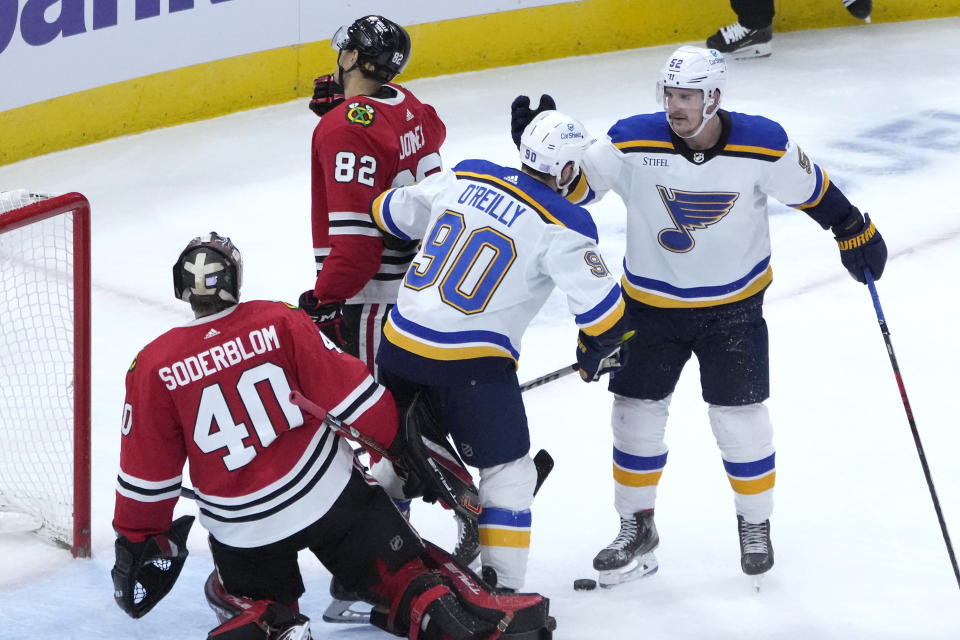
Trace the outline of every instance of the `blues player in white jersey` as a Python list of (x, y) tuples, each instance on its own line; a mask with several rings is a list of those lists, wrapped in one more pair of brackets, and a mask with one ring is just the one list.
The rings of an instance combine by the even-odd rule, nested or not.
[(597, 247), (597, 228), (587, 211), (568, 202), (558, 192), (576, 177), (587, 138), (581, 123), (558, 112), (540, 113), (525, 129), (521, 143), (522, 169), (507, 168), (484, 160), (466, 160), (417, 184), (382, 193), (371, 206), (375, 222), (385, 233), (404, 240), (423, 238), (386, 325), (377, 358), (383, 382), (392, 390), (401, 410), (419, 392), (429, 399), (440, 424), (452, 437), (466, 464), (479, 468), (481, 559), (486, 577), (501, 588), (519, 590), (525, 578), (536, 473), (531, 457), (528, 427), (516, 373), (521, 336), (554, 287), (561, 287), (579, 330), (577, 354), (581, 377), (590, 382), (619, 367), (625, 308), (618, 280), (609, 272)]
[[(768, 335), (762, 312), (763, 293), (772, 280), (767, 196), (807, 213), (837, 239), (842, 263), (856, 280), (865, 282), (865, 268), (879, 279), (886, 261), (886, 245), (871, 220), (850, 203), (824, 171), (791, 140), (779, 124), (767, 118), (720, 110), (726, 79), (725, 59), (715, 50), (683, 46), (667, 59), (656, 88), (664, 111), (621, 119), (584, 154), (580, 182), (571, 186), (571, 199), (583, 203), (614, 190), (624, 201), (627, 211), (626, 249), (622, 282), (630, 325), (638, 334), (628, 347), (629, 361), (610, 381), (609, 388), (615, 395), (613, 410), (615, 505), (621, 520), (620, 534), (593, 559), (603, 584), (613, 584), (654, 571), (657, 565), (652, 553), (659, 541), (653, 517), (657, 485), (667, 460), (665, 429), (671, 397), (684, 365), (693, 353), (699, 361), (702, 394), (734, 497), (741, 547), (741, 568), (747, 575), (760, 576), (774, 565), (770, 531), (775, 473), (775, 457), (771, 423), (764, 402), (769, 396)], [(534, 114), (525, 95), (514, 100), (512, 126), (515, 130)], [(556, 108), (551, 98), (544, 95), (539, 108)]]

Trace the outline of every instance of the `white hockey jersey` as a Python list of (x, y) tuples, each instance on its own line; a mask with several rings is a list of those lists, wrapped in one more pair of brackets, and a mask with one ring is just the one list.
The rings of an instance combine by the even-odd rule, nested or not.
[(424, 238), (406, 275), (397, 302), (386, 323), (378, 360), (429, 383), (475, 380), (516, 366), (523, 332), (556, 285), (566, 294), (570, 311), (581, 330), (595, 336), (614, 326), (623, 314), (623, 302), (616, 278), (609, 272), (597, 248), (597, 228), (587, 211), (566, 201), (552, 189), (517, 170), (480, 160), (467, 160), (416, 185), (384, 192), (372, 203), (373, 220), (387, 233), (403, 239)]
[(582, 162), (589, 189), (581, 187), (571, 201), (584, 204), (613, 189), (624, 201), (627, 211), (627, 236), (622, 285), (629, 298), (656, 307), (704, 307), (736, 302), (763, 291), (772, 281), (767, 195), (799, 210), (818, 205), (830, 183), (825, 173), (790, 139), (779, 124), (763, 117), (720, 111), (725, 124), (722, 140), (708, 153), (676, 148), (664, 112), (638, 115), (617, 122), (609, 131), (606, 139), (592, 144)]

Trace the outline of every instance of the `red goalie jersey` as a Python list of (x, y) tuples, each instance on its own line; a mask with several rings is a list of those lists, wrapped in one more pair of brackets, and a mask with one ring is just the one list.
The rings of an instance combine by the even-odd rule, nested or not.
[(308, 315), (280, 302), (250, 301), (166, 332), (141, 351), (127, 373), (114, 529), (135, 542), (168, 529), (180, 490), (184, 463), (189, 460), (189, 477), (197, 492), (201, 523), (217, 540), (233, 547), (254, 547), (278, 541), (310, 525), (323, 515), (339, 496), (351, 474), (354, 458), (352, 450), (336, 433), (288, 401), (291, 390), (299, 390), (310, 399), (379, 442), (390, 444), (397, 433), (398, 417), (390, 392), (375, 382), (361, 361), (341, 352), (320, 335)]
[(422, 103), (405, 88), (392, 83), (383, 85), (376, 97), (358, 96), (348, 99), (324, 115), (314, 131), (312, 146), (312, 227), (317, 273), (315, 296), (322, 301), (346, 300), (350, 304), (373, 303), (394, 304), (401, 281), (415, 253), (415, 248), (385, 249), (378, 231), (369, 214), (369, 206), (374, 197), (389, 188), (417, 182), (441, 169), (439, 149), (445, 138), (445, 127), (432, 107)]

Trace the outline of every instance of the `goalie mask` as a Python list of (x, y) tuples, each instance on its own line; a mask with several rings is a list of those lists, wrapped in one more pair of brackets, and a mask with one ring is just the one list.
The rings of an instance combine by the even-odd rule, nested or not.
[(205, 304), (221, 309), (238, 303), (242, 279), (242, 257), (239, 250), (228, 237), (219, 236), (215, 231), (193, 239), (182, 252), (173, 267), (173, 278), (176, 297), (192, 304)]
[[(520, 157), (523, 164), (535, 170), (557, 178), (558, 187), (563, 188), (578, 175), (581, 158), (589, 143), (585, 128), (579, 121), (558, 111), (543, 111), (532, 120), (524, 130), (520, 140)], [(574, 167), (570, 178), (565, 183), (561, 178), (564, 167), (572, 162)]]
[(703, 94), (703, 121), (692, 137), (700, 133), (707, 121), (719, 112), (719, 104), (711, 111), (713, 100), (719, 92), (719, 98), (724, 94), (726, 85), (726, 65), (723, 55), (716, 50), (690, 46), (682, 46), (672, 53), (661, 70), (661, 78), (657, 81), (656, 90), (657, 101), (661, 108), (666, 109), (665, 88), (670, 87), (701, 90)]
[(356, 20), (350, 25), (341, 26), (331, 40), (331, 45), (334, 50), (356, 50), (359, 54), (356, 64), (349, 69), (339, 68), (339, 81), (343, 84), (343, 74), (355, 68), (359, 69), (363, 74), (382, 83), (388, 82), (405, 69), (409, 61), (411, 50), (411, 40), (405, 29), (393, 21), (377, 15), (370, 15)]

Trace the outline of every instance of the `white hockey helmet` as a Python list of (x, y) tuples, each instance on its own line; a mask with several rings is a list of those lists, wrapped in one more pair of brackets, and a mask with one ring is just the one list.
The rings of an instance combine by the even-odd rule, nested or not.
[(556, 177), (560, 187), (565, 187), (568, 183), (561, 183), (561, 175), (564, 167), (570, 162), (574, 164), (571, 180), (578, 174), (582, 156), (589, 143), (586, 130), (578, 120), (558, 111), (548, 110), (540, 113), (529, 123), (522, 133), (519, 147), (521, 162), (534, 170)]
[(702, 90), (704, 99), (704, 121), (716, 114), (716, 110), (708, 114), (708, 109), (717, 91), (724, 95), (726, 84), (726, 65), (723, 55), (717, 50), (686, 45), (679, 48), (672, 53), (661, 70), (661, 77), (657, 82), (656, 92), (658, 104), (665, 109), (664, 88), (671, 87)]

